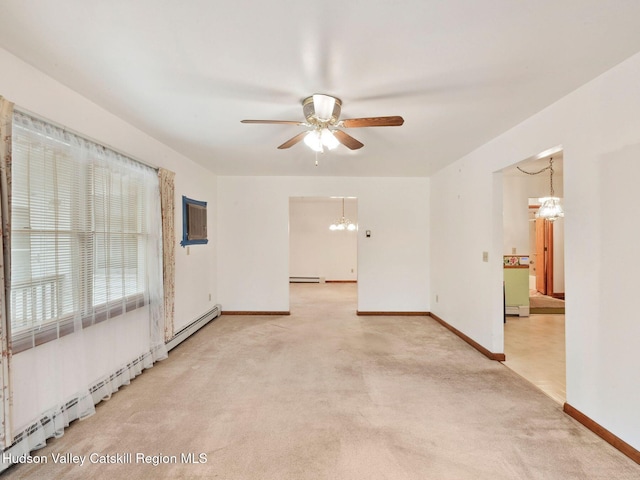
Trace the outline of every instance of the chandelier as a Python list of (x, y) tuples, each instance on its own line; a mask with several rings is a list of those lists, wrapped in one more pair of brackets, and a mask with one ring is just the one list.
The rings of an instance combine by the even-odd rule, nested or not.
[(550, 157), (548, 166), (536, 172), (528, 172), (519, 167), (516, 168), (522, 172), (529, 175), (536, 175), (544, 172), (548, 170), (550, 173), (550, 196), (539, 198), (541, 205), (535, 215), (536, 218), (542, 218), (552, 222), (559, 218), (564, 217), (564, 212), (559, 197), (554, 196), (553, 179), (554, 170), (553, 167), (553, 158)]
[(329, 228), (332, 231), (344, 231), (342, 230), (355, 231), (357, 226), (345, 217), (345, 200), (343, 196), (342, 201), (342, 215), (339, 220), (331, 224)]

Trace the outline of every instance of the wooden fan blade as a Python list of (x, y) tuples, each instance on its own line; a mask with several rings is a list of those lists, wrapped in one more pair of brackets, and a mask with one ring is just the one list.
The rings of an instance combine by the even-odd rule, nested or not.
[(241, 123), (250, 124), (287, 124), (300, 125), (304, 125), (304, 122), (295, 121), (275, 120), (241, 120)]
[(348, 148), (352, 150), (356, 150), (364, 146), (363, 144), (351, 136), (344, 132), (340, 130), (333, 130), (333, 133), (336, 139), (342, 144)]
[(281, 149), (287, 149), (303, 140), (303, 138), (307, 135), (308, 131), (304, 131), (293, 137), (276, 148)]
[(400, 126), (404, 124), (404, 119), (400, 116), (387, 116), (385, 117), (371, 117), (367, 118), (345, 119), (340, 122), (342, 126), (349, 128), (363, 127), (382, 126)]

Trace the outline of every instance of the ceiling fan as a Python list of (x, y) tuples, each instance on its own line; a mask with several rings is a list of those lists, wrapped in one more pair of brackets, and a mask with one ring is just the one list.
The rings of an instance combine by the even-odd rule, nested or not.
[(371, 117), (339, 120), (342, 103), (340, 99), (329, 95), (321, 94), (315, 94), (306, 98), (302, 101), (303, 111), (306, 121), (268, 120), (242, 120), (241, 123), (254, 124), (290, 124), (307, 127), (310, 129), (300, 133), (280, 145), (277, 149), (287, 149), (303, 140), (314, 151), (323, 152), (325, 148), (332, 149), (341, 144), (352, 150), (356, 150), (364, 146), (361, 142), (343, 131), (339, 128), (350, 128), (380, 126), (402, 126), (405, 120), (400, 116)]

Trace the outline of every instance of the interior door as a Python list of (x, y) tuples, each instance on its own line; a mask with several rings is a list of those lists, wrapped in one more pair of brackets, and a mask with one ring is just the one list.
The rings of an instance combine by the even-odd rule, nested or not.
[(536, 218), (535, 222), (536, 252), (536, 290), (545, 295), (553, 295), (553, 223), (545, 219)]
[(542, 294), (546, 294), (546, 272), (545, 263), (546, 265), (545, 256), (545, 219), (535, 218), (535, 231), (536, 275), (536, 290)]

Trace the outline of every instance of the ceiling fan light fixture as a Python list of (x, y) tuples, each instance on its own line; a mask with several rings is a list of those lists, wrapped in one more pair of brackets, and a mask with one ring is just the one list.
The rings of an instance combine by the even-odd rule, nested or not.
[(320, 132), (316, 130), (312, 130), (306, 134), (304, 138), (304, 142), (308, 147), (317, 152), (323, 152), (323, 146), (321, 137)]
[(304, 138), (304, 143), (315, 152), (323, 153), (325, 147), (331, 150), (335, 149), (339, 144), (339, 142), (328, 128), (323, 128), (321, 129), (315, 129), (307, 133)]
[(323, 128), (321, 134), (321, 138), (322, 144), (331, 150), (335, 149), (339, 145), (339, 141), (335, 137), (332, 131), (327, 128)]
[(402, 126), (405, 120), (399, 116), (353, 118), (345, 120), (340, 120), (342, 102), (339, 98), (324, 94), (314, 94), (301, 100), (305, 122), (286, 120), (253, 120), (249, 119), (241, 120), (242, 123), (253, 124), (288, 124), (302, 126), (310, 128), (311, 132), (301, 132), (278, 146), (277, 149), (287, 149), (303, 141), (313, 150), (318, 153), (323, 153), (325, 147), (330, 150), (335, 149), (339, 143), (352, 152), (361, 148), (365, 145), (345, 132), (341, 128), (360, 127)]

